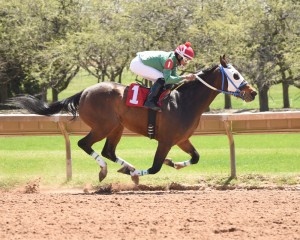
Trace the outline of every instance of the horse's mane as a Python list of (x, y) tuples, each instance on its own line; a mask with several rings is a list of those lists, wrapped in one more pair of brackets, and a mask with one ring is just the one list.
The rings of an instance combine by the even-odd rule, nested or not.
[(204, 77), (204, 76), (212, 73), (218, 66), (219, 65), (216, 64), (212, 65), (212, 66), (198, 72), (202, 72), (199, 74), (199, 77)]
[[(203, 79), (205, 79), (206, 76), (211, 74), (218, 66), (219, 65), (215, 64), (211, 66), (202, 70), (198, 71), (199, 72), (198, 76)], [(200, 82), (196, 80), (194, 81), (190, 81), (185, 83), (185, 84), (178, 88), (178, 92), (185, 91), (186, 88), (189, 88), (197, 85), (201, 83)]]

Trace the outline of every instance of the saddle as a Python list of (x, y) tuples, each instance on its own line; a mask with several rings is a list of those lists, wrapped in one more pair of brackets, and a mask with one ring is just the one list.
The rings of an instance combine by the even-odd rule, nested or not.
[[(145, 102), (150, 91), (150, 88), (148, 88), (144, 86), (137, 83), (132, 83), (129, 87), (126, 101), (126, 105), (132, 107), (144, 107), (144, 102)], [(159, 96), (157, 100), (157, 105), (160, 106), (162, 105), (162, 101), (165, 97), (169, 95), (170, 91), (171, 90), (167, 87), (164, 87), (162, 91), (158, 94)]]
[[(132, 107), (144, 107), (144, 102), (145, 102), (150, 91), (150, 88), (148, 88), (144, 86), (137, 83), (132, 83), (128, 88), (128, 92), (126, 100), (126, 105)], [(148, 109), (148, 128), (147, 126), (148, 133), (148, 137), (152, 140), (155, 136), (156, 116), (157, 112), (151, 109)], [(159, 98), (158, 96), (156, 100), (157, 101), (157, 105), (160, 106), (162, 105), (162, 100), (169, 95), (170, 91), (169, 87), (164, 87), (160, 93), (158, 94)]]

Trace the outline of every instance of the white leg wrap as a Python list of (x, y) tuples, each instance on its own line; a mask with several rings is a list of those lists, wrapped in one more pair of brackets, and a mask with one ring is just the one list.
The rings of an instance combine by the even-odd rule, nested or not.
[(175, 168), (179, 167), (183, 168), (181, 167), (185, 167), (191, 165), (191, 160), (186, 160), (188, 161), (180, 162), (175, 163)]
[(148, 171), (149, 170), (136, 170), (132, 172), (130, 172), (131, 177), (132, 176), (137, 176), (135, 175), (141, 176), (149, 174)]
[(108, 166), (107, 165), (105, 161), (95, 152), (93, 151), (91, 155), (97, 162), (101, 168)]
[(123, 166), (127, 166), (133, 168), (134, 168), (132, 164), (131, 166), (131, 164), (127, 162), (123, 159), (119, 157), (117, 157), (117, 160), (115, 162)]

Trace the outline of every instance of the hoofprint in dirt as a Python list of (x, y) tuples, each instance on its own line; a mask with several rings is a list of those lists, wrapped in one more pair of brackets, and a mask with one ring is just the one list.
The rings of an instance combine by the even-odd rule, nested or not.
[(300, 239), (300, 190), (233, 190), (221, 191), (205, 189), (196, 191), (122, 191), (111, 194), (57, 193), (50, 192), (26, 194), (22, 193), (2, 192), (0, 198), (0, 239), (147, 239), (269, 239)]

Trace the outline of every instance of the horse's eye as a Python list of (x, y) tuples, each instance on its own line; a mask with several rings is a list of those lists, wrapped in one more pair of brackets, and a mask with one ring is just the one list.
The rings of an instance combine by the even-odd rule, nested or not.
[(234, 73), (233, 76), (233, 77), (235, 80), (239, 80), (240, 78), (238, 73)]

